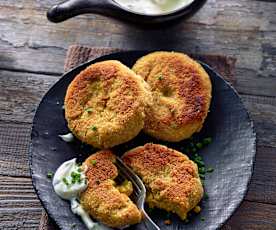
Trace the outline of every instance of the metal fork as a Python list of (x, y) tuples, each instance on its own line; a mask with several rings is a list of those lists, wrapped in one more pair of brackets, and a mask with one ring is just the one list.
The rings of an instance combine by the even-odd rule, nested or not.
[(159, 230), (161, 229), (152, 221), (152, 220), (148, 215), (144, 209), (144, 205), (146, 196), (146, 190), (144, 185), (140, 178), (135, 174), (133, 172), (129, 167), (125, 165), (119, 157), (116, 158), (116, 162), (115, 164), (119, 172), (119, 175), (117, 179), (121, 181), (122, 182), (125, 180), (131, 181), (131, 182), (133, 186), (133, 192), (131, 196), (132, 199), (136, 204), (138, 208), (142, 212), (144, 217), (143, 221), (139, 224), (136, 225), (136, 229)]

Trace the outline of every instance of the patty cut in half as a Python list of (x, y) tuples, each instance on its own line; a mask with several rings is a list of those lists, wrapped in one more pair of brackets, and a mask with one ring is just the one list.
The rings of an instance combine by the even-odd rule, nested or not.
[(197, 165), (185, 155), (175, 150), (166, 147), (166, 146), (155, 144), (148, 144), (136, 148), (127, 152), (123, 155), (123, 160), (128, 166), (132, 168), (137, 175), (141, 177), (147, 189), (147, 197), (146, 201), (150, 207), (156, 207), (178, 214), (183, 221), (187, 217), (187, 213), (195, 207), (200, 201), (203, 195), (203, 187), (199, 177)]
[(144, 131), (150, 135), (158, 139), (175, 142), (191, 137), (193, 133), (200, 131), (209, 110), (212, 86), (208, 75), (201, 65), (186, 55), (181, 53), (171, 52), (164, 52), (160, 51), (149, 54), (139, 59), (133, 67), (134, 72), (143, 77), (150, 86), (152, 91), (154, 103), (147, 112), (146, 117)]
[(136, 205), (131, 201), (129, 197), (133, 190), (131, 182), (127, 182), (122, 185), (117, 186), (114, 180), (118, 175), (117, 169), (113, 162), (117, 161), (115, 155), (109, 150), (103, 150), (92, 155), (86, 159), (82, 166), (86, 171), (86, 175), (88, 182), (88, 188), (80, 195), (80, 201), (83, 208), (94, 218), (100, 221), (110, 227), (117, 228), (138, 223), (141, 222), (142, 216)]
[(152, 101), (151, 93), (148, 85), (143, 79), (127, 67), (118, 61), (112, 60), (95, 63), (91, 65), (75, 77), (75, 78), (68, 87), (65, 99), (65, 115), (69, 128), (77, 138), (84, 142), (98, 148), (108, 148), (128, 141), (135, 137), (140, 132), (144, 125), (145, 110)]

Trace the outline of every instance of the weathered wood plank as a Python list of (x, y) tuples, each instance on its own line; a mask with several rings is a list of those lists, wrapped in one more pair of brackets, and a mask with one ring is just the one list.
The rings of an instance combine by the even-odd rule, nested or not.
[(23, 123), (14, 123), (0, 122), (0, 175), (19, 176), (29, 176), (28, 153), (29, 144), (30, 138), (30, 133), (31, 125)]
[(0, 120), (8, 120), (26, 122), (31, 122), (36, 108), (38, 104), (42, 97), (46, 92), (59, 78), (45, 75), (41, 75), (35, 74), (5, 71), (0, 71), (0, 77), (1, 81), (0, 88)]
[(32, 186), (31, 178), (18, 177), (20, 178), (0, 176), (0, 229), (37, 229), (38, 226), (42, 208), (40, 202), (39, 202)]
[(276, 163), (276, 148), (263, 147), (259, 146), (257, 148), (256, 160), (253, 174), (247, 195), (245, 199), (251, 201), (255, 201), (265, 203), (276, 204), (276, 171), (275, 167)]
[(235, 213), (225, 225), (223, 226), (222, 230), (275, 230), (276, 228), (276, 224), (275, 220), (276, 216), (276, 206), (274, 205), (251, 202), (244, 201)]
[[(68, 46), (76, 41), (82, 44), (97, 46), (110, 46), (131, 49), (173, 49), (196, 53), (216, 53), (234, 56), (238, 58), (237, 67), (237, 88), (241, 93), (276, 96), (275, 87), (275, 60), (276, 34), (274, 28), (276, 23), (272, 16), (276, 11), (276, 4), (268, 3), (261, 3), (252, 1), (224, 1), (208, 1), (205, 7), (191, 19), (167, 28), (156, 28), (151, 30), (122, 23), (102, 17), (91, 15), (78, 17), (61, 24), (55, 24), (48, 22), (45, 16), (45, 8), (41, 9), (41, 5), (48, 6), (50, 2), (46, 5), (40, 1), (33, 2), (27, 1), (22, 4), (18, 3), (19, 7), (12, 3), (7, 7), (9, 1), (3, 3), (4, 7), (0, 8), (0, 24), (1, 28), (0, 37), (1, 54), (0, 59), (0, 68), (7, 69), (14, 69), (42, 73), (57, 74), (62, 72), (65, 53)], [(258, 89), (262, 84), (262, 90)]]

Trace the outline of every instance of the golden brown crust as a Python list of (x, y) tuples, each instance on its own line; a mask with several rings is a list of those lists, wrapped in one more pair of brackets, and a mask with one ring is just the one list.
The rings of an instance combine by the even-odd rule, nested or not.
[(144, 130), (147, 133), (159, 139), (170, 141), (179, 141), (190, 137), (195, 132), (200, 131), (208, 112), (211, 99), (211, 83), (208, 75), (202, 67), (195, 61), (186, 55), (181, 53), (169, 52), (164, 52), (160, 51), (149, 54), (139, 59), (132, 68), (136, 73), (144, 78), (150, 86), (152, 91), (154, 103), (147, 112)]
[(88, 182), (88, 188), (81, 194), (80, 198), (81, 204), (90, 215), (98, 220), (111, 227), (122, 227), (128, 225), (139, 223), (142, 217), (140, 212), (135, 204), (128, 198), (129, 192), (121, 192), (114, 181), (118, 174), (117, 168), (114, 164), (116, 157), (110, 150), (103, 150), (87, 158), (82, 167), (86, 170), (86, 175)]
[(73, 133), (82, 141), (98, 148), (108, 148), (125, 142), (131, 139), (137, 135), (143, 127), (146, 108), (151, 101), (151, 94), (148, 86), (142, 78), (138, 76), (128, 68), (118, 61), (111, 60), (96, 63), (91, 65), (75, 77), (75, 78), (68, 87), (65, 99), (65, 117), (68, 122), (68, 126)]
[(135, 171), (143, 180), (147, 188), (147, 201), (150, 207), (158, 207), (178, 214), (182, 219), (186, 218), (188, 212), (194, 208), (200, 201), (203, 195), (203, 188), (199, 177), (197, 165), (185, 155), (175, 150), (166, 147), (166, 146), (154, 144), (147, 144), (129, 151), (123, 155), (123, 161)]

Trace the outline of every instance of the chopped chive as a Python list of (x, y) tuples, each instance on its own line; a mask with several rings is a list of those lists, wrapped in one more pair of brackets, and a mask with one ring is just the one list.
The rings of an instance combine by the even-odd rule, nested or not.
[(207, 200), (209, 199), (209, 197), (208, 193), (205, 192), (203, 198)]
[(198, 149), (202, 149), (203, 145), (203, 144), (199, 142), (200, 143), (196, 143), (196, 146)]
[(53, 176), (53, 172), (49, 171), (47, 174), (47, 178), (51, 179)]
[(96, 132), (97, 128), (96, 126), (92, 126), (91, 128), (94, 132), (95, 130)]
[(205, 218), (203, 217), (200, 218), (201, 221), (205, 221)]
[(163, 78), (163, 76), (161, 74), (158, 78), (158, 80), (162, 80)]
[(90, 163), (93, 165), (96, 165), (97, 161), (93, 159), (93, 161), (92, 159)]
[(196, 164), (200, 167), (204, 167), (205, 165), (205, 163), (201, 160), (196, 159), (194, 160)]
[(82, 172), (82, 169), (80, 167), (76, 170), (79, 172)]
[(61, 180), (63, 180), (64, 184), (68, 186), (69, 184), (66, 178), (65, 177)]
[(208, 167), (206, 171), (206, 172), (211, 173), (215, 170), (214, 169), (213, 167)]
[(94, 110), (90, 107), (89, 106), (86, 110), (85, 108), (85, 112), (90, 113)]
[(203, 180), (205, 180), (205, 175), (201, 174), (199, 174), (199, 177)]
[(199, 170), (200, 175), (201, 174), (205, 174), (206, 170), (205, 172), (205, 167), (200, 167)]
[(212, 138), (210, 137), (206, 138), (203, 139), (203, 144), (207, 145), (211, 143), (212, 142)]

